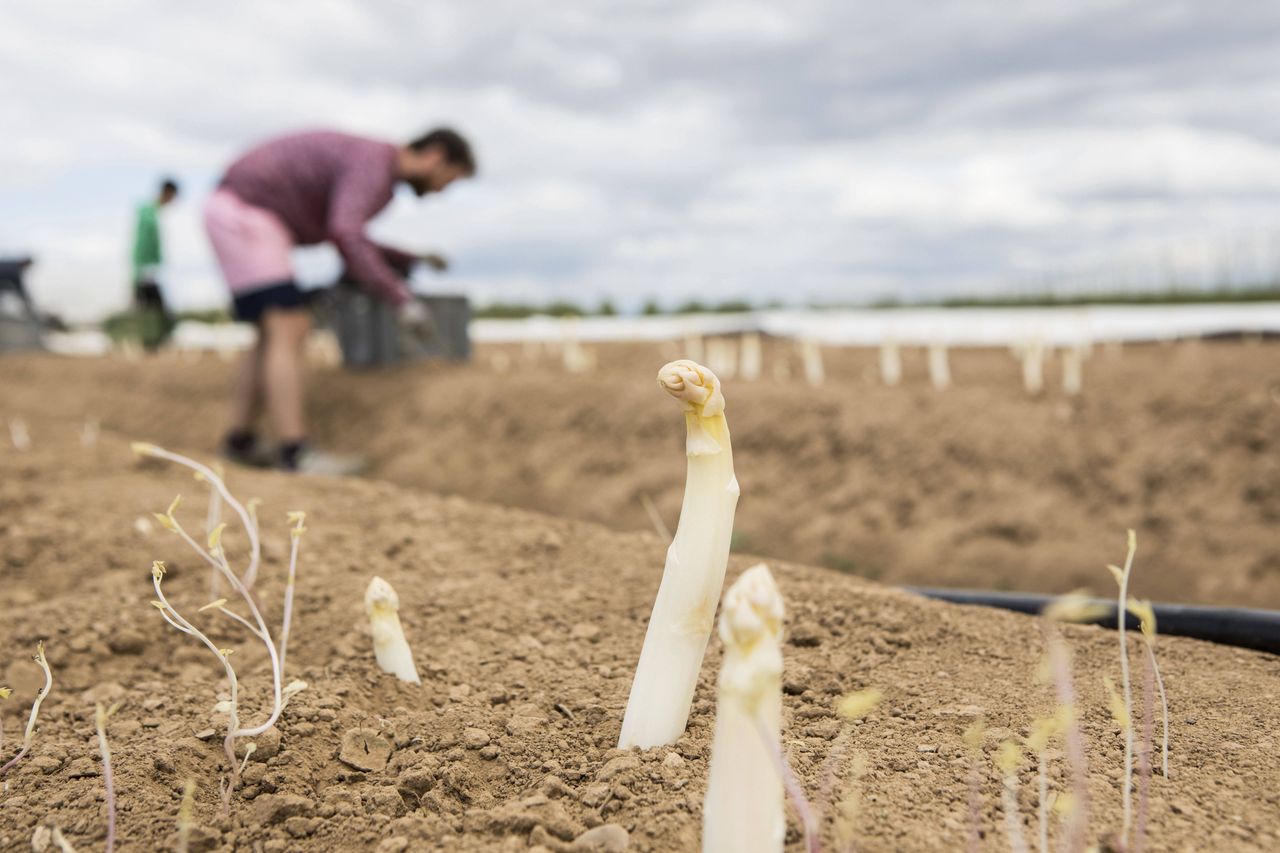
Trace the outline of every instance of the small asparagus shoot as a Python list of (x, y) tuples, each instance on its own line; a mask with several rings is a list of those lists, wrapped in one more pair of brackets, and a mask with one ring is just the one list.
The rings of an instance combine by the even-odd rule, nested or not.
[(1144, 659), (1142, 734), (1142, 740), (1138, 748), (1139, 793), (1135, 832), (1132, 848), (1133, 853), (1143, 853), (1145, 848), (1150, 798), (1151, 777), (1152, 773), (1151, 756), (1154, 729), (1153, 712), (1153, 695), (1155, 691), (1154, 656), (1150, 655)]
[(1160, 697), (1162, 714), (1162, 775), (1167, 779), (1169, 775), (1168, 765), (1169, 719), (1167, 698), (1162, 677), (1160, 673), (1155, 653), (1155, 646), (1157, 634), (1156, 619), (1153, 607), (1149, 601), (1138, 601), (1131, 598), (1128, 603), (1128, 611), (1139, 619), (1141, 632), (1148, 655), (1149, 662)]
[(895, 340), (887, 339), (880, 345), (879, 356), (879, 364), (881, 380), (887, 386), (891, 387), (896, 386), (902, 381), (902, 364), (900, 350)]
[(207, 546), (202, 546), (185, 529), (175, 516), (181, 500), (176, 497), (166, 512), (153, 514), (161, 526), (178, 536), (217, 571), (244, 603), (250, 614), (248, 619), (227, 608), (227, 599), (218, 599), (202, 607), (199, 611), (215, 610), (248, 630), (266, 649), (272, 677), (271, 708), (267, 718), (255, 727), (240, 727), (237, 676), (230, 660), (233, 650), (219, 647), (204, 633), (178, 612), (161, 589), (166, 567), (163, 562), (154, 561), (151, 572), (156, 599), (152, 603), (171, 626), (203, 643), (218, 659), (227, 677), (230, 697), (217, 707), (228, 714), (228, 725), (224, 743), (229, 773), (220, 786), (224, 814), (229, 813), (230, 803), (243, 766), (237, 762), (236, 739), (261, 735), (275, 725), (291, 697), (307, 686), (302, 681), (284, 683), (284, 662), (291, 622), (298, 543), (305, 530), (303, 513), (289, 512), (288, 519), (292, 524), (289, 574), (284, 597), (280, 644), (276, 643), (249, 588), (261, 557), (255, 501), (242, 504), (232, 496), (219, 475), (210, 468), (180, 455), (149, 444), (134, 443), (135, 453), (176, 462), (195, 472), (215, 490), (240, 519), (249, 537), (251, 549), (249, 565), (242, 578), (232, 570), (221, 542), (225, 524), (220, 524), (208, 533)]
[(1022, 351), (1022, 372), (1024, 387), (1028, 394), (1034, 396), (1038, 395), (1043, 391), (1044, 383), (1043, 373), (1044, 355), (1044, 345), (1041, 339), (1037, 338), (1027, 344)]
[(395, 675), (403, 681), (419, 684), (420, 680), (409, 645), (406, 640), (398, 617), (399, 599), (391, 585), (383, 579), (375, 576), (368, 586), (364, 600), (366, 612), (370, 621), (376, 660), (381, 670)]
[(936, 342), (928, 347), (928, 369), (932, 385), (937, 390), (945, 390), (951, 386), (952, 380), (947, 347), (944, 343)]
[(811, 339), (805, 339), (800, 342), (800, 351), (806, 382), (811, 386), (817, 387), (822, 385), (825, 380), (825, 371), (820, 344), (816, 341)]
[(997, 765), (1001, 772), (1002, 782), (1002, 804), (1004, 813), (1006, 833), (1012, 853), (1027, 853), (1028, 849), (1024, 838), (1018, 804), (1018, 780), (1017, 771), (1022, 759), (1021, 749), (1015, 741), (1007, 740), (1001, 744), (996, 760)]
[(1134, 734), (1132, 724), (1132, 695), (1126, 626), (1127, 618), (1128, 586), (1136, 550), (1136, 536), (1133, 530), (1129, 530), (1127, 555), (1123, 568), (1107, 565), (1119, 588), (1117, 607), (1117, 621), (1122, 679), (1125, 726), (1125, 762), (1123, 788), (1123, 826), (1121, 838), (1122, 844), (1127, 845), (1132, 821), (1132, 783), (1134, 748)]
[(1072, 789), (1069, 794), (1060, 794), (1054, 808), (1066, 819), (1066, 837), (1063, 849), (1071, 853), (1084, 849), (1084, 834), (1089, 821), (1087, 757), (1077, 715), (1077, 699), (1072, 677), (1069, 652), (1057, 622), (1091, 622), (1100, 616), (1100, 609), (1079, 593), (1072, 593), (1058, 598), (1044, 609), (1042, 620), (1047, 648), (1048, 673), (1055, 687), (1058, 702), (1059, 728), (1062, 734), (1071, 771)]
[(1048, 853), (1048, 790), (1047, 753), (1050, 742), (1056, 733), (1058, 722), (1054, 717), (1035, 721), (1031, 732), (1025, 740), (1027, 746), (1037, 757), (1038, 848), (1041, 853)]
[(255, 510), (255, 500), (250, 500), (247, 505), (241, 503), (230, 493), (223, 480), (213, 469), (184, 456), (145, 442), (134, 442), (130, 447), (136, 455), (166, 460), (181, 465), (198, 474), (218, 493), (221, 498), (236, 514), (244, 527), (250, 543), (250, 553), (248, 565), (242, 579), (245, 590), (251, 590), (255, 584), (261, 557), (261, 547)]
[(723, 584), (739, 488), (734, 472), (729, 432), (724, 414), (725, 404), (718, 378), (708, 369), (692, 361), (682, 360), (666, 364), (658, 373), (658, 384), (681, 404), (686, 424), (687, 479), (677, 531), (670, 547), (625, 712), (618, 747), (647, 748), (674, 743), (684, 731)]
[(190, 835), (193, 824), (194, 808), (194, 794), (196, 786), (194, 778), (188, 778), (184, 784), (183, 794), (177, 820), (177, 836), (176, 853), (189, 853)]
[[(222, 498), (218, 491), (211, 486), (205, 524), (205, 532), (206, 536), (210, 535), (221, 523)], [(210, 601), (220, 597), (219, 570), (211, 566), (209, 593)], [(219, 477), (225, 478), (225, 473), (220, 463), (214, 463), (211, 467)], [(198, 471), (193, 475), (198, 482), (205, 482), (205, 478)]]
[[(854, 852), (857, 821), (861, 807), (859, 791), (867, 763), (864, 755), (857, 754), (849, 764), (848, 787), (845, 795), (837, 805), (839, 812), (836, 818), (835, 833), (840, 849), (850, 853)], [(873, 687), (859, 691), (845, 694), (837, 704), (837, 713), (851, 723), (864, 717), (876, 708), (884, 699), (883, 692)], [(829, 800), (831, 776), (828, 776), (824, 783), (824, 788), (820, 802), (825, 803)], [(833, 767), (839, 755), (833, 751), (827, 762)]]
[(20, 418), (14, 417), (9, 422), (9, 427), (11, 440), (14, 448), (20, 451), (26, 451), (30, 449), (31, 445), (30, 434), (25, 422)]
[(783, 782), (773, 758), (781, 736), (781, 681), (783, 661), (781, 647), (783, 602), (767, 566), (760, 564), (748, 569), (725, 594), (718, 630), (725, 649), (719, 680), (719, 694), (707, 790), (704, 805), (703, 853), (764, 853), (782, 850), (786, 828)]
[(111, 853), (114, 849), (116, 830), (116, 809), (113, 773), (109, 746), (106, 733), (106, 726), (109, 719), (120, 707), (120, 703), (116, 703), (106, 709), (101, 703), (97, 703), (95, 709), (95, 725), (102, 764), (102, 772), (105, 788), (105, 800), (108, 822), (106, 841), (106, 852)]
[(760, 378), (763, 365), (761, 335), (756, 332), (749, 332), (743, 335), (741, 343), (739, 369), (738, 376), (745, 381), (754, 381)]
[(62, 833), (61, 828), (55, 825), (52, 828), (50, 839), (53, 845), (57, 847), (60, 853), (76, 853), (75, 849), (65, 837)]
[[(8, 699), (12, 693), (12, 689), (7, 687), (0, 687), (0, 700)], [(3, 725), (3, 719), (0, 717), (0, 749), (3, 749), (4, 736)]]
[(983, 742), (985, 738), (985, 726), (981, 720), (977, 720), (968, 726), (963, 734), (963, 740), (969, 752), (969, 771), (967, 809), (968, 827), (966, 849), (969, 853), (978, 853), (982, 836), (980, 820), (982, 794), (981, 790), (982, 774), (980, 767), (982, 756)]
[(1083, 383), (1083, 362), (1084, 354), (1082, 345), (1076, 345), (1064, 349), (1062, 353), (1062, 385), (1064, 393), (1069, 396), (1076, 396), (1081, 392)]
[(30, 751), (34, 737), (36, 724), (41, 705), (51, 689), (53, 681), (52, 672), (45, 655), (43, 642), (39, 642), (34, 659), (44, 672), (45, 676), (45, 684), (38, 692), (32, 706), (25, 731), (22, 745), (19, 752), (0, 768), (1, 777)]

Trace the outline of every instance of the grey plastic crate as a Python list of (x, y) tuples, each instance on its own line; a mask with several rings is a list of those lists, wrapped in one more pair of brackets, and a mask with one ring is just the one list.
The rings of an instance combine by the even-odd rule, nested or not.
[(336, 287), (330, 301), (331, 322), (342, 349), (344, 366), (351, 368), (368, 368), (390, 365), (405, 361), (432, 359), (463, 361), (470, 359), (469, 333), (470, 306), (466, 296), (452, 295), (415, 296), (426, 306), (431, 318), (429, 332), (422, 340), (401, 335), (395, 307), (355, 286), (343, 284)]

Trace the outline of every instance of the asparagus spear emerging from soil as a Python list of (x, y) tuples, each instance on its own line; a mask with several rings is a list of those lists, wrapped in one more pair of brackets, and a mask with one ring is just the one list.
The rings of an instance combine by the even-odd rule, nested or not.
[(687, 359), (666, 364), (658, 374), (658, 384), (680, 402), (686, 419), (688, 468), (684, 498), (676, 534), (667, 554), (666, 563), (646, 635), (621, 730), (619, 746), (645, 748), (674, 743), (684, 731), (724, 579), (739, 488), (734, 475), (729, 431), (724, 415), (725, 403), (717, 377), (708, 369)]
[(377, 663), (382, 670), (395, 675), (402, 680), (417, 684), (420, 680), (411, 652), (404, 635), (398, 616), (399, 599), (391, 585), (381, 578), (375, 576), (367, 588), (365, 599), (366, 611), (369, 617)]
[(719, 677), (719, 695), (707, 793), (704, 803), (703, 853), (764, 853), (782, 850), (786, 828), (783, 782), (777, 768), (775, 754), (780, 744), (782, 655), (781, 646), (783, 603), (766, 565), (760, 564), (746, 571), (726, 593), (718, 630), (726, 650)]

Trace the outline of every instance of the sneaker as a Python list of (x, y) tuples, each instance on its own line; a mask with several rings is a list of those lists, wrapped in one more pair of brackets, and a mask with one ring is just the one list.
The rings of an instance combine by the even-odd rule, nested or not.
[(360, 456), (336, 454), (318, 450), (305, 446), (296, 456), (291, 466), (278, 459), (280, 469), (301, 474), (338, 477), (358, 475), (367, 469), (367, 460)]
[(229, 437), (225, 437), (220, 445), (219, 452), (220, 457), (232, 463), (249, 467), (262, 468), (270, 468), (275, 464), (276, 458), (270, 447), (255, 436), (250, 444), (243, 446), (233, 444)]

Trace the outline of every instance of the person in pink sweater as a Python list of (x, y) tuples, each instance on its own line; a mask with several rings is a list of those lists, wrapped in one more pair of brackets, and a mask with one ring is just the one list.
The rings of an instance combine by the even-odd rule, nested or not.
[[(286, 470), (327, 474), (355, 473), (359, 461), (321, 452), (308, 445), (304, 410), (304, 345), (313, 323), (307, 293), (297, 287), (291, 262), (293, 246), (332, 242), (342, 256), (349, 274), (366, 289), (410, 313), (421, 310), (412, 298), (405, 278), (412, 263), (421, 260), (440, 270), (446, 263), (439, 255), (418, 256), (375, 243), (365, 233), (365, 225), (391, 201), (397, 183), (407, 183), (419, 197), (444, 191), (454, 180), (475, 176), (476, 164), (469, 143), (453, 130), (441, 127), (403, 145), (331, 131), (315, 131), (282, 136), (257, 145), (231, 164), (204, 209), (205, 227), (232, 297), (235, 318), (258, 326), (258, 339), (237, 372), (228, 431), (222, 443), (222, 454), (232, 461), (259, 465), (271, 462)], [(280, 445), (272, 461), (254, 428), (264, 404)]]

